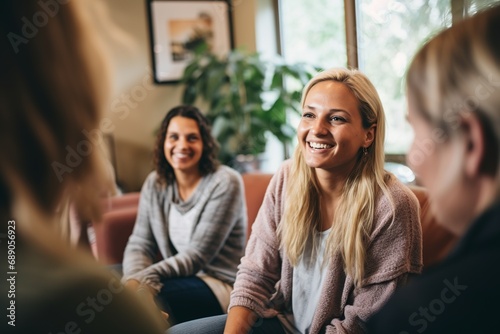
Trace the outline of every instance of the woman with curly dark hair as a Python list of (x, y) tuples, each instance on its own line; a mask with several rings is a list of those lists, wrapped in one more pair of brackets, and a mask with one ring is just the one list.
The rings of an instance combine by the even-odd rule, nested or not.
[[(154, 298), (162, 311), (168, 314), (171, 323), (178, 323), (198, 318), (225, 313), (240, 259), (243, 254), (246, 240), (246, 214), (242, 180), (240, 175), (229, 167), (220, 165), (216, 158), (218, 146), (211, 134), (208, 121), (198, 109), (192, 106), (178, 106), (169, 111), (162, 122), (155, 146), (155, 169), (147, 178), (143, 185), (136, 224), (125, 251), (123, 266), (125, 284)], [(156, 262), (159, 253), (163, 259)]]

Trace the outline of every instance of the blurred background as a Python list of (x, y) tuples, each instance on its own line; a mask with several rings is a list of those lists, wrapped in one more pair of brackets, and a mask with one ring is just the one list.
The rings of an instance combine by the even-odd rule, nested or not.
[[(403, 162), (412, 137), (411, 129), (405, 120), (406, 106), (403, 77), (413, 54), (429, 38), (442, 29), (488, 5), (499, 1), (487, 0), (423, 0), (407, 1), (385, 0), (234, 0), (228, 4), (234, 47), (250, 53), (257, 52), (265, 59), (281, 55), (285, 61), (293, 63), (305, 63), (320, 68), (345, 66), (358, 67), (367, 74), (379, 91), (387, 116), (386, 148), (387, 160), (393, 162)], [(89, 8), (95, 12), (95, 23), (108, 47), (114, 68), (112, 98), (106, 112), (107, 124), (103, 127), (118, 183), (124, 192), (138, 191), (145, 177), (152, 168), (151, 160), (156, 128), (167, 111), (183, 101), (184, 86), (180, 83), (154, 84), (147, 5), (146, 0), (94, 0), (88, 2)], [(273, 173), (293, 148), (294, 141), (285, 149), (277, 138), (268, 133), (265, 151), (261, 156), (260, 171)], [(294, 127), (299, 120), (295, 113), (287, 115), (287, 122)]]

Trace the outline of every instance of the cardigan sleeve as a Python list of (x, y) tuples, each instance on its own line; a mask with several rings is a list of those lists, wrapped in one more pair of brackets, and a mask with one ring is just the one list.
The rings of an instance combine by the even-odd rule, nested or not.
[(375, 216), (376, 222), (368, 245), (366, 257), (366, 272), (361, 287), (355, 288), (351, 277), (347, 278), (346, 288), (350, 290), (347, 294), (347, 301), (343, 311), (343, 319), (336, 318), (326, 327), (326, 333), (365, 333), (365, 323), (371, 315), (381, 307), (398, 288), (406, 283), (410, 275), (420, 273), (422, 269), (422, 255), (421, 248), (422, 242), (419, 215), (419, 206), (415, 197), (408, 188), (394, 180), (389, 188), (394, 206), (394, 211), (389, 199), (384, 195), (378, 203)]
[(366, 332), (365, 324), (371, 315), (375, 313), (379, 308), (383, 306), (396, 289), (407, 283), (409, 274), (405, 273), (394, 279), (384, 282), (364, 286), (358, 289), (350, 296), (349, 301), (344, 310), (344, 318), (334, 318), (326, 327), (325, 333), (330, 334), (335, 334), (339, 333), (346, 334), (353, 334), (357, 333), (362, 334)]
[(241, 260), (234, 288), (231, 294), (231, 298), (229, 308), (236, 306), (243, 306), (252, 310), (261, 316), (266, 317), (271, 317), (277, 314), (270, 304), (271, 297), (276, 291), (276, 284), (281, 278), (282, 257), (279, 250), (279, 242), (276, 229), (281, 217), (282, 206), (281, 201), (284, 184), (284, 174), (282, 167), (272, 178), (267, 190), (262, 204), (252, 228), (251, 234), (245, 251), (245, 255)]
[[(241, 177), (237, 172), (224, 168), (224, 172), (214, 174), (214, 186), (204, 190), (207, 198), (202, 200), (206, 203), (193, 232), (188, 249), (160, 261), (150, 266), (141, 272), (142, 282), (158, 290), (161, 288), (160, 277), (174, 277), (195, 275), (201, 270), (206, 270), (215, 257), (220, 255), (221, 249), (226, 246), (230, 234), (239, 220), (244, 220), (244, 229), (246, 229), (246, 215), (244, 203), (243, 183)], [(227, 259), (228, 266), (234, 266), (234, 272), (242, 254), (235, 246), (234, 252), (227, 252), (226, 256), (234, 258)], [(239, 238), (243, 244), (245, 237), (243, 233)]]
[(156, 173), (152, 171), (146, 179), (141, 190), (137, 217), (133, 231), (130, 237), (124, 252), (123, 267), (123, 280), (134, 279), (141, 280), (139, 272), (148, 267), (153, 263), (158, 251), (158, 247), (154, 238), (150, 224), (151, 220), (151, 213), (152, 207), (156, 202), (153, 198), (158, 190), (156, 188)]

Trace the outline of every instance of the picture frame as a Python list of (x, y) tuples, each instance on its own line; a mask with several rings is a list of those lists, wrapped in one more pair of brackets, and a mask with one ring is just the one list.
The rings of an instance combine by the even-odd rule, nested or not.
[(202, 42), (208, 44), (210, 52), (223, 56), (228, 53), (233, 47), (232, 19), (230, 14), (231, 0), (146, 0), (147, 5), (150, 41), (150, 48), (154, 82), (158, 84), (170, 84), (179, 82), (186, 66), (192, 58), (194, 48)]

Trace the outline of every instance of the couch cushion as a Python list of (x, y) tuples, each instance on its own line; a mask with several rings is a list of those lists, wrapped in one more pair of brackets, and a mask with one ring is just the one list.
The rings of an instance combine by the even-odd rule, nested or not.
[(103, 263), (108, 264), (113, 264), (122, 263), (124, 250), (134, 227), (138, 209), (138, 204), (140, 196), (140, 192), (136, 192), (106, 199), (103, 199), (102, 203), (104, 212), (101, 220), (92, 224), (95, 232), (96, 257)]

